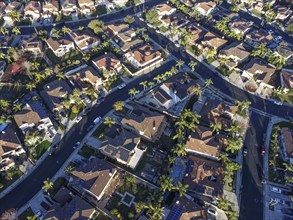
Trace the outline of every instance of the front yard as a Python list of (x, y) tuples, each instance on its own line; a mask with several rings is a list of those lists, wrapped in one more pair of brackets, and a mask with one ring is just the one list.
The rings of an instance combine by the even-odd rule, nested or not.
[(92, 148), (86, 145), (84, 145), (78, 153), (80, 155), (86, 158), (88, 158), (94, 155), (95, 155), (95, 150)]
[(35, 147), (35, 151), (34, 158), (37, 160), (48, 150), (51, 144), (51, 142), (47, 140), (44, 140), (44, 141), (40, 143), (40, 144)]
[(6, 172), (5, 176), (1, 176), (0, 174), (0, 192), (4, 190), (14, 182), (20, 178), (23, 174), (18, 168), (13, 168), (15, 169), (11, 169)]
[(66, 69), (74, 65), (80, 64), (80, 62), (82, 59), (82, 55), (77, 49), (73, 50), (65, 54), (61, 57), (57, 57), (53, 52), (51, 49), (47, 49), (45, 53), (48, 58), (50, 59), (53, 64), (57, 65), (57, 64), (59, 65), (61, 70), (64, 69)]

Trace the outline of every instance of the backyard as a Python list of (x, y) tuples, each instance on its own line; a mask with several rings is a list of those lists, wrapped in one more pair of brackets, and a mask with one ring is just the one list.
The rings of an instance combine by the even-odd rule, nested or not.
[(18, 179), (24, 174), (17, 168), (13, 169), (11, 169), (7, 171), (5, 176), (1, 176), (0, 174), (0, 192), (2, 191)]

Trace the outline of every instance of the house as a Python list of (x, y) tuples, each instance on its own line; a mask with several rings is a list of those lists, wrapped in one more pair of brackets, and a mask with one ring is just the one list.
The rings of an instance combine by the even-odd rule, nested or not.
[(150, 110), (150, 109), (141, 105), (136, 104), (132, 104), (131, 108), (122, 119), (121, 121), (122, 125), (123, 126), (127, 129), (131, 130), (136, 133), (140, 135), (144, 138), (150, 141), (154, 142), (159, 139), (162, 134), (164, 131), (167, 125), (167, 120), (166, 116), (158, 112)]
[(68, 76), (68, 79), (74, 87), (76, 87), (82, 90), (87, 90), (85, 89), (93, 88), (97, 91), (102, 84), (102, 79), (92, 67), (87, 66), (87, 67), (80, 69), (77, 71), (73, 73)]
[(65, 37), (61, 39), (50, 38), (46, 40), (46, 42), (48, 46), (53, 52), (57, 57), (60, 57), (74, 49), (74, 44), (69, 38)]
[(185, 73), (183, 74), (178, 74), (169, 79), (163, 83), (160, 87), (156, 89), (152, 92), (154, 99), (158, 101), (159, 104), (167, 109), (168, 109), (176, 104), (180, 102), (182, 102), (192, 95), (196, 87), (196, 80), (191, 78), (189, 74)]
[(170, 211), (166, 219), (167, 220), (204, 220), (208, 219), (206, 209), (198, 205), (194, 200), (194, 198), (190, 196), (185, 194), (184, 196), (180, 197), (177, 198), (175, 204)]
[(34, 128), (36, 128), (40, 131), (44, 130), (53, 125), (52, 122), (40, 101), (36, 100), (30, 100), (25, 103), (25, 104), (20, 111), (19, 111), (13, 115), (13, 117), (17, 125), (22, 131), (25, 134), (27, 130)]
[(248, 21), (243, 19), (242, 20), (238, 19), (238, 20), (230, 22), (228, 26), (230, 30), (236, 34), (240, 34), (244, 35), (246, 34), (252, 29), (253, 23), (252, 21)]
[(280, 134), (281, 143), (283, 148), (282, 147), (282, 152), (285, 160), (289, 161), (289, 163), (293, 164), (293, 130), (289, 128), (285, 127), (283, 127), (280, 132), (281, 136)]
[(79, 50), (81, 51), (85, 51), (89, 50), (94, 47), (100, 44), (100, 42), (101, 42), (99, 38), (90, 32), (86, 30), (82, 31), (71, 31), (69, 35), (76, 45)]
[(78, 2), (81, 13), (83, 13), (85, 15), (90, 15), (93, 10), (95, 10), (95, 2), (92, 0), (77, 0)]
[(111, 183), (117, 171), (116, 167), (103, 160), (96, 157), (90, 157), (86, 164), (75, 167), (71, 172), (68, 186), (81, 194), (81, 197), (85, 198), (89, 201), (94, 202), (101, 200), (107, 188)]
[(213, 99), (207, 98), (202, 102), (204, 103), (201, 108), (202, 109), (198, 109), (198, 112), (201, 116), (202, 121), (206, 121), (204, 122), (209, 123), (211, 122), (214, 123), (218, 122), (222, 125), (222, 129), (225, 129), (230, 128), (234, 119), (234, 115), (235, 115), (238, 108), (235, 104), (235, 106), (229, 105), (217, 99)]
[(174, 8), (167, 4), (163, 3), (164, 4), (158, 4), (156, 7), (157, 10), (160, 17), (166, 16), (170, 16), (172, 14), (176, 11), (176, 8)]
[(64, 219), (68, 220), (85, 219), (92, 219), (96, 213), (96, 209), (91, 205), (78, 196), (73, 196), (67, 203), (62, 206), (59, 204), (54, 204), (46, 213), (42, 219), (47, 220)]
[(280, 73), (281, 84), (284, 91), (284, 92), (288, 92), (288, 91), (293, 89), (293, 71), (288, 69), (282, 69), (282, 71)]
[(276, 53), (281, 56), (285, 58), (286, 62), (286, 66), (287, 64), (288, 66), (293, 64), (293, 44), (291, 44), (285, 41), (281, 41), (281, 42), (277, 47), (275, 53)]
[(13, 21), (12, 20), (10, 16), (10, 13), (13, 11), (17, 11), (21, 13), (22, 15), (24, 7), (22, 3), (23, 2), (14, 1), (10, 1), (7, 5), (4, 11), (5, 13), (3, 17), (4, 20), (9, 22)]
[(218, 158), (220, 151), (225, 145), (227, 138), (227, 136), (220, 134), (219, 133), (215, 134), (213, 132), (210, 128), (202, 126), (198, 126), (195, 131), (190, 134), (186, 143), (187, 151), (187, 152), (208, 158), (208, 159), (212, 159), (214, 160)]
[(121, 7), (125, 7), (125, 6), (128, 1), (129, 0), (113, 0), (112, 2), (116, 5), (120, 6)]
[(203, 29), (199, 27), (192, 24), (191, 24), (187, 26), (186, 25), (186, 30), (190, 35), (191, 33), (191, 37), (189, 43), (191, 45), (193, 45), (199, 41), (203, 39), (203, 38), (207, 32)]
[(42, 6), (41, 6), (40, 2), (36, 1), (29, 1), (25, 7), (24, 10), (24, 15), (25, 17), (30, 19), (31, 20), (38, 20), (36, 19), (40, 18), (42, 10)]
[(6, 171), (11, 168), (15, 166), (15, 159), (22, 154), (26, 153), (25, 152), (22, 147), (19, 139), (17, 135), (12, 126), (13, 125), (8, 125), (3, 129), (1, 129), (0, 136), (0, 173)]
[(129, 42), (133, 39), (132, 38), (136, 36), (136, 33), (134, 29), (132, 29), (128, 28), (130, 29), (125, 29), (119, 32), (116, 36), (116, 38), (120, 41), (125, 42)]
[(59, 4), (57, 0), (51, 0), (53, 1), (48, 1), (43, 4), (43, 13), (49, 13), (54, 15), (58, 15), (59, 9), (60, 11), (59, 6)]
[(105, 71), (109, 71), (110, 73), (110, 75), (116, 75), (120, 73), (122, 69), (122, 65), (120, 60), (113, 54), (112, 53), (108, 53), (106, 54), (93, 60), (92, 61), (93, 64), (102, 75)]
[(141, 46), (140, 46), (130, 51), (125, 54), (125, 58), (136, 68), (143, 68), (152, 64), (154, 65), (162, 61), (163, 59), (161, 56), (161, 55), (160, 51), (156, 50), (153, 46), (146, 44)]
[(66, 82), (66, 81), (59, 80), (55, 80), (43, 86), (43, 90), (41, 92), (41, 96), (43, 100), (47, 106), (50, 111), (56, 114), (57, 113), (63, 112), (64, 110), (63, 102), (68, 99), (70, 94), (72, 94), (72, 90)]
[(106, 26), (107, 30), (109, 31), (112, 36), (114, 36), (118, 34), (118, 33), (122, 31), (127, 30), (129, 29), (129, 25), (125, 23), (113, 23), (115, 24), (110, 24)]
[(207, 196), (216, 199), (220, 199), (223, 193), (224, 183), (223, 168), (221, 163), (214, 161), (195, 156), (189, 156), (187, 164), (187, 171), (186, 176), (183, 181), (184, 184), (188, 184), (188, 191), (201, 195)]
[(210, 14), (211, 14), (211, 12), (215, 9), (217, 4), (213, 1), (202, 1), (204, 2), (197, 3), (196, 6), (197, 10), (199, 11), (201, 15), (206, 16)]
[(74, 0), (61, 0), (61, 9), (62, 13), (66, 16), (70, 16), (73, 13), (77, 12), (77, 8), (76, 1)]
[(27, 38), (23, 38), (21, 42), (21, 46), (24, 51), (32, 53), (34, 56), (38, 56), (42, 54), (43, 50), (43, 46), (41, 41), (39, 39), (37, 35), (38, 34), (34, 34)]
[(190, 22), (189, 18), (182, 13), (180, 12), (175, 12), (169, 16), (165, 16), (161, 17), (162, 24), (166, 27), (168, 28), (171, 27), (179, 28)]
[(229, 61), (224, 64), (230, 69), (230, 70), (234, 68), (239, 64), (245, 62), (249, 57), (250, 53), (244, 48), (243, 44), (237, 43), (239, 42), (235, 42), (225, 47), (220, 51), (219, 56), (220, 57), (225, 57), (229, 59)]
[(0, 1), (0, 16), (2, 17), (4, 13), (6, 7), (6, 3), (4, 1)]
[(290, 17), (292, 13), (292, 10), (288, 9), (289, 8), (279, 6), (278, 8), (277, 6), (277, 13), (276, 18), (277, 20), (284, 21)]
[(220, 49), (225, 45), (226, 45), (228, 41), (223, 38), (221, 38), (210, 32), (209, 31), (206, 35), (205, 33), (203, 40), (201, 42), (202, 45), (204, 46), (218, 51)]
[(127, 42), (120, 41), (119, 44), (120, 48), (123, 52), (127, 52), (127, 51), (139, 46), (143, 44), (145, 42), (142, 39), (138, 38), (132, 38), (131, 41), (125, 41)]
[(271, 78), (275, 72), (275, 68), (270, 65), (266, 62), (265, 61), (258, 58), (252, 58), (242, 69), (243, 71), (241, 75), (242, 76), (248, 79), (253, 79), (262, 86), (270, 88), (274, 88), (275, 87), (271, 85)]
[(258, 29), (260, 30), (254, 30), (251, 32), (245, 35), (245, 37), (244, 42), (245, 42), (254, 48), (257, 48), (260, 44), (264, 44), (267, 45), (273, 41), (273, 36), (267, 32), (267, 31), (263, 29)]
[(135, 169), (143, 154), (145, 150), (139, 148), (140, 140), (139, 136), (128, 131), (124, 129), (117, 125), (110, 127), (104, 133), (105, 138), (102, 142), (101, 146), (99, 148), (100, 152), (105, 155), (131, 168), (131, 169)]

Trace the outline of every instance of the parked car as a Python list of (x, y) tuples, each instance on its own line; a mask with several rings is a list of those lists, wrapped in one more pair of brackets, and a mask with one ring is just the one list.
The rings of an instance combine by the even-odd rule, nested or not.
[(53, 126), (52, 126), (48, 128), (50, 129), (50, 130), (54, 135), (58, 133), (57, 132)]
[(82, 117), (83, 116), (78, 116), (75, 121), (77, 123), (79, 123), (81, 121)]
[(75, 149), (82, 143), (78, 142), (72, 147)]
[(95, 123), (93, 124), (98, 124), (100, 122), (101, 118), (102, 117), (97, 117), (93, 122)]
[(271, 190), (273, 192), (278, 193), (282, 193), (282, 190), (276, 187), (272, 187)]
[(118, 88), (119, 89), (123, 89), (123, 88), (127, 86), (125, 85), (127, 84), (123, 83), (119, 85)]
[(49, 131), (47, 131), (46, 134), (51, 140), (53, 137)]
[(274, 101), (274, 104), (278, 105), (282, 105), (284, 104), (280, 101)]
[(87, 97), (84, 99), (87, 104), (91, 104), (91, 100)]
[(261, 147), (261, 155), (264, 156), (265, 154), (265, 146), (263, 144)]
[(246, 156), (247, 154), (247, 148), (245, 148), (247, 147), (243, 148), (243, 156)]
[(217, 215), (217, 211), (214, 209), (212, 209), (211, 207), (207, 209), (207, 212), (212, 215), (216, 216)]

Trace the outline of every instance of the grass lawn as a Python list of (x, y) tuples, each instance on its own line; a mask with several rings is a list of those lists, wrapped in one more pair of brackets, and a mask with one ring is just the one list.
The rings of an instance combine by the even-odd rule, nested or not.
[(18, 219), (21, 220), (26, 220), (29, 218), (27, 217), (34, 216), (34, 214), (31, 208), (30, 207), (27, 209), (18, 216)]
[(215, 69), (221, 73), (221, 74), (225, 76), (229, 76), (230, 74), (230, 73), (229, 69), (223, 66), (220, 66)]
[(53, 188), (49, 190), (50, 196), (52, 196), (52, 197), (58, 192), (61, 187), (67, 185), (68, 182), (65, 178), (61, 177), (60, 177), (54, 182), (53, 187)]
[(93, 17), (95, 17), (99, 15), (107, 14), (109, 11), (108, 11), (106, 6), (100, 5), (101, 6), (97, 6), (96, 11), (95, 11), (90, 15)]
[(215, 61), (215, 58), (211, 57), (208, 58), (203, 61), (206, 62), (208, 64), (210, 64)]
[[(69, 52), (63, 55), (61, 58), (56, 56), (51, 49), (47, 49), (45, 52), (45, 53), (49, 59), (50, 59), (52, 63), (56, 65), (57, 63), (61, 67), (65, 65), (64, 69), (65, 68), (67, 68), (73, 65), (75, 65), (71, 62), (75, 60), (80, 61), (82, 60), (82, 54), (76, 49)], [(70, 64), (66, 63), (69, 61), (70, 61)]]
[(17, 169), (11, 169), (7, 171), (5, 176), (0, 176), (0, 192), (2, 191), (18, 179), (24, 174), (20, 171), (20, 170), (16, 168)]
[(95, 150), (92, 148), (86, 145), (85, 146), (84, 145), (78, 153), (79, 154), (84, 157), (87, 158), (88, 158), (93, 155), (95, 155)]
[(52, 143), (47, 140), (44, 141), (40, 143), (40, 144), (36, 146), (35, 153), (36, 151), (36, 158), (34, 159), (39, 159), (47, 150), (50, 146), (51, 144)]
[(261, 12), (255, 9), (253, 9), (252, 8), (251, 13), (258, 17), (261, 17)]
[(103, 134), (105, 129), (108, 128), (106, 127), (108, 126), (103, 123), (101, 124), (100, 125), (93, 133), (93, 136), (101, 140), (105, 139), (104, 138), (104, 134)]

